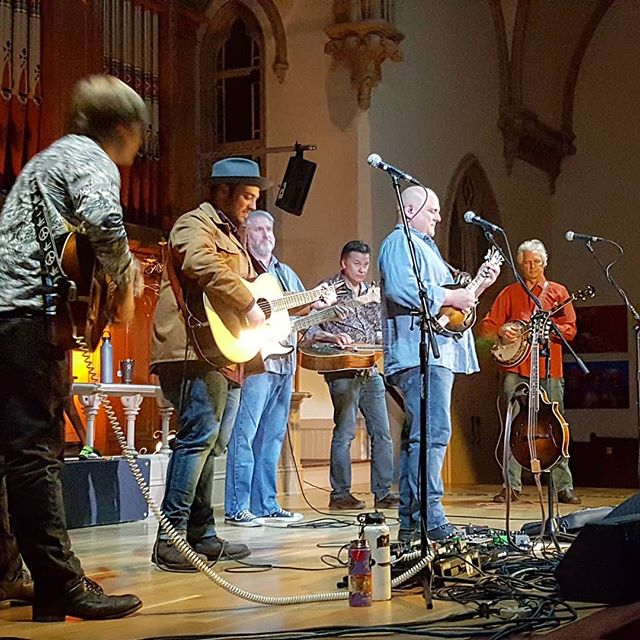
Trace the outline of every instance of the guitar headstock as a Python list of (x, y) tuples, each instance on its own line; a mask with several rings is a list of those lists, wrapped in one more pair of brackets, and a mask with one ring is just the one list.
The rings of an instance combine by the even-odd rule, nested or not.
[(373, 283), (364, 294), (356, 298), (357, 302), (362, 305), (373, 303), (380, 303), (381, 299), (380, 285)]
[(589, 298), (594, 297), (596, 292), (595, 288), (591, 285), (587, 285), (587, 286), (572, 293), (571, 296), (573, 300), (578, 300), (583, 301)]

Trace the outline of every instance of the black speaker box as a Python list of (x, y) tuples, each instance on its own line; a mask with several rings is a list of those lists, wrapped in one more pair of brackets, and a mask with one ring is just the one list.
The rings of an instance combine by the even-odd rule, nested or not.
[[(142, 520), (148, 515), (148, 506), (126, 461), (122, 458), (100, 458), (74, 461), (69, 460), (65, 461), (61, 476), (67, 525), (69, 529)], [(148, 488), (150, 478), (150, 460), (140, 457), (135, 460)]]
[(617, 507), (598, 524), (586, 524), (570, 547), (556, 569), (556, 576), (561, 594), (567, 600), (613, 604), (622, 604), (640, 601), (640, 493), (627, 500)]
[(289, 159), (286, 171), (275, 204), (283, 210), (296, 215), (301, 215), (316, 169), (316, 163), (306, 160), (302, 156), (297, 154)]

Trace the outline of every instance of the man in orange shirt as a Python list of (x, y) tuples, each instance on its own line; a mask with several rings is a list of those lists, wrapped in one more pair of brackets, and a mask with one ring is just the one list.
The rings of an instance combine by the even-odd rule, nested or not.
[[(499, 339), (503, 343), (513, 343), (520, 338), (520, 333), (507, 323), (514, 320), (529, 321), (536, 306), (518, 282), (508, 286), (501, 291), (479, 327), (479, 333), (483, 338)], [(563, 285), (546, 279), (544, 271), (548, 261), (547, 252), (542, 242), (535, 238), (522, 243), (518, 248), (517, 261), (519, 269), (527, 287), (541, 302), (543, 309), (549, 310), (569, 298), (569, 293)], [(552, 333), (550, 344), (550, 373), (548, 394), (550, 401), (557, 401), (561, 412), (563, 412), (564, 383), (562, 365), (562, 344)], [(582, 500), (573, 492), (573, 480), (566, 457), (551, 471), (560, 502), (570, 504), (580, 504)], [(531, 359), (527, 357), (520, 365), (507, 368), (503, 380), (503, 393), (507, 403), (511, 400), (518, 384), (529, 381)], [(570, 302), (551, 317), (566, 340), (570, 341), (576, 336), (576, 313)], [(508, 473), (512, 500), (518, 500), (521, 492), (521, 467), (510, 453), (508, 467)], [(545, 388), (546, 361), (541, 357), (540, 366), (541, 388)], [(493, 498), (493, 502), (506, 502), (506, 486)]]

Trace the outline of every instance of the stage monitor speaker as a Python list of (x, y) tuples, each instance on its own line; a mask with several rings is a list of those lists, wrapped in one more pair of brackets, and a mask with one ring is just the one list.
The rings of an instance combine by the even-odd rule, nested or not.
[(296, 215), (301, 215), (303, 210), (316, 169), (316, 163), (307, 160), (303, 158), (301, 153), (298, 153), (290, 158), (286, 170), (275, 204), (283, 210)]
[(640, 567), (640, 494), (632, 497), (618, 506), (598, 524), (587, 524), (582, 530), (567, 551), (556, 569), (556, 576), (561, 594), (567, 600), (613, 604), (623, 604), (640, 601), (640, 581), (638, 577), (638, 567)]

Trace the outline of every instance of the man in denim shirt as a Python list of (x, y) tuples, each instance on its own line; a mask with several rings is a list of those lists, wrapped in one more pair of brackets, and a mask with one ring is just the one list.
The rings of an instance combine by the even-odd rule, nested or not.
[[(282, 509), (277, 501), (277, 466), (287, 426), (296, 364), (296, 337), (293, 333), (290, 339), (291, 352), (287, 355), (272, 355), (264, 358), (265, 372), (248, 377), (243, 385), (238, 412), (228, 447), (227, 458), (225, 496), (225, 522), (236, 526), (255, 527), (264, 524), (285, 524), (301, 520), (303, 515)], [(305, 290), (303, 284), (293, 270), (274, 256), (275, 238), (273, 231), (273, 217), (267, 211), (257, 210), (250, 214), (246, 222), (246, 235), (248, 249), (261, 268), (275, 277), (285, 292), (301, 292)], [(326, 303), (314, 303), (315, 308), (321, 308)]]
[[(410, 540), (420, 529), (419, 473), (420, 407), (421, 390), (419, 349), (420, 335), (418, 320), (411, 312), (420, 308), (417, 283), (413, 270), (403, 225), (399, 222), (382, 243), (379, 258), (383, 292), (382, 303), (385, 365), (385, 373), (389, 381), (403, 391), (406, 417), (403, 429), (400, 459), (400, 521), (399, 540)], [(441, 358), (435, 361), (430, 353), (428, 371), (429, 381), (428, 414), (428, 491), (427, 536), (433, 540), (444, 539), (455, 533), (455, 528), (448, 523), (441, 501), (444, 491), (441, 473), (447, 446), (451, 435), (450, 405), (454, 373), (470, 374), (479, 370), (472, 333), (467, 330), (459, 339), (443, 335), (436, 336)], [(425, 290), (430, 312), (435, 317), (442, 306), (452, 306), (463, 311), (472, 308), (476, 301), (476, 296), (465, 288), (449, 289), (444, 286), (454, 282), (450, 268), (444, 261), (433, 239), (436, 226), (441, 219), (439, 200), (433, 191), (420, 187), (409, 187), (402, 192), (402, 199), (416, 253), (421, 285)], [(489, 267), (487, 276), (478, 289), (478, 295), (494, 282), (499, 272), (497, 268)]]

